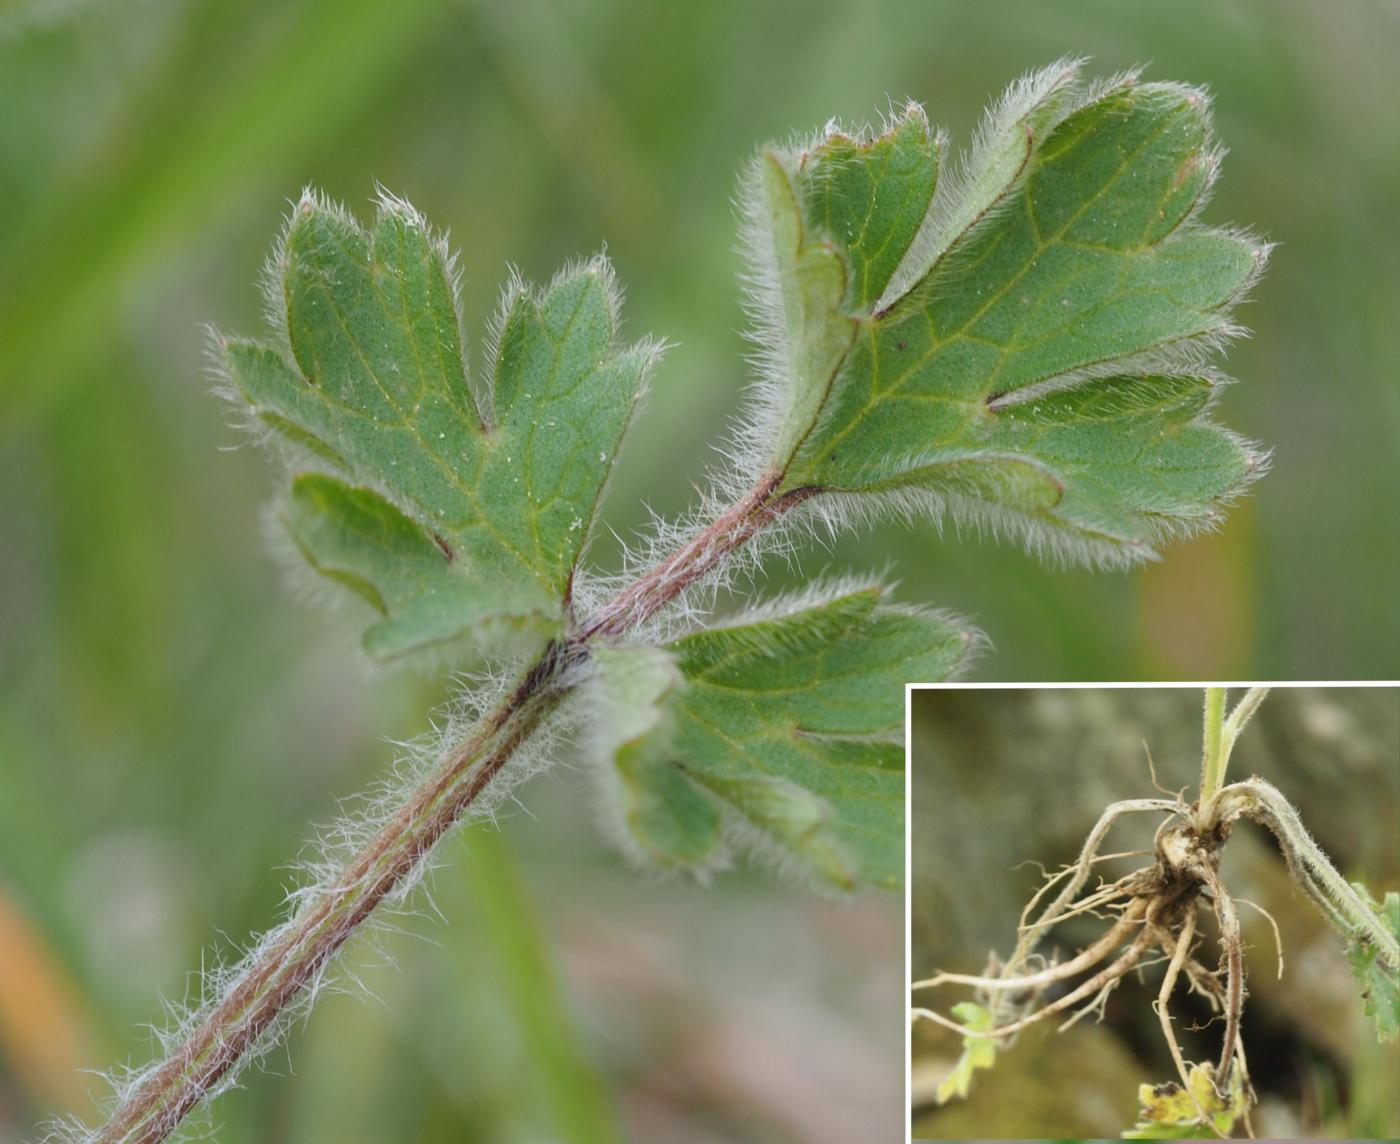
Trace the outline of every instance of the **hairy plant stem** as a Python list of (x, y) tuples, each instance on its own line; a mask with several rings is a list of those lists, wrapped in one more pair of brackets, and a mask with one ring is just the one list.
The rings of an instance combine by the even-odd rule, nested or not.
[(1249, 688), (1226, 719), (1225, 714), (1227, 688), (1206, 688), (1204, 718), (1202, 780), (1193, 820), (1199, 831), (1211, 828), (1210, 808), (1223, 787), (1230, 757), (1237, 738), (1269, 692), (1269, 687)]
[(591, 641), (615, 637), (645, 622), (755, 536), (818, 490), (803, 489), (776, 496), (781, 474), (768, 473), (747, 493), (679, 548), (583, 620), (569, 638), (551, 643), (497, 708), (477, 721), (469, 734), (408, 797), (374, 838), (367, 843), (326, 889), (300, 909), (266, 948), (259, 950), (180, 1046), (138, 1083), (94, 1138), (99, 1144), (156, 1144), (169, 1136), (185, 1116), (211, 1094), (293, 1002), (318, 980), (326, 965), (376, 908), (409, 880), (440, 839), (451, 829), (574, 686), (565, 673), (586, 659)]
[(819, 491), (814, 488), (794, 489), (780, 496), (774, 496), (782, 475), (774, 471), (761, 478), (749, 492), (671, 555), (617, 594), (583, 622), (575, 642), (585, 644), (593, 638), (616, 636), (646, 620), (707, 574), (761, 530)]
[(1198, 805), (1203, 808), (1209, 803), (1222, 784), (1225, 764), (1223, 741), (1224, 711), (1226, 700), (1226, 689), (1222, 687), (1206, 688), (1204, 710), (1202, 772)]
[(1374, 944), (1381, 959), (1393, 969), (1400, 968), (1400, 945), (1381, 920), (1335, 866), (1305, 828), (1297, 811), (1277, 788), (1263, 779), (1251, 778), (1222, 788), (1209, 810), (1213, 819), (1226, 823), (1237, 817), (1247, 817), (1263, 825), (1273, 833), (1279, 844), (1294, 880), (1314, 901), (1331, 924), (1348, 940), (1363, 934)]

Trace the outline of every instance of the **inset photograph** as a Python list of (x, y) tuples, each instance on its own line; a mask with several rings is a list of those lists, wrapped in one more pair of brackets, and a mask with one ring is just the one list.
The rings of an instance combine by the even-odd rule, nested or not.
[(1379, 1138), (1400, 1136), (1400, 691), (1394, 687), (977, 687), (953, 685), (910, 690), (910, 1101), (913, 1139), (1042, 1137), (1211, 1138)]

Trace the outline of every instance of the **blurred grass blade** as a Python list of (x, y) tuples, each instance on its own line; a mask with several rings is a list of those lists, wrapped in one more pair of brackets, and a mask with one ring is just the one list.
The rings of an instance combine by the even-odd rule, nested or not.
[[(439, 0), (405, 0), (391, 5), (368, 0), (313, 0), (302, 5), (269, 49), (260, 52), (243, 7), (205, 5), (193, 9), (191, 43), (149, 89), (160, 97), (152, 107), (133, 107), (134, 138), (108, 140), (108, 168), (98, 177), (83, 164), (68, 187), (52, 193), (49, 208), (13, 241), (0, 266), (0, 421), (10, 429), (43, 411), (105, 335), (134, 275), (169, 253), (178, 237), (196, 226), (213, 226), (222, 203), (247, 186), (248, 169), (275, 170), (310, 144), (348, 122), (433, 34), (451, 9)], [(218, 54), (223, 84), (206, 87), (210, 54)], [(230, 52), (246, 56), (240, 66), (222, 62)], [(168, 91), (182, 92), (180, 100), (168, 100)]]
[(556, 1138), (578, 1144), (613, 1144), (622, 1140), (607, 1089), (575, 1037), (566, 1002), (562, 996), (545, 936), (532, 911), (530, 892), (507, 839), (498, 830), (479, 828), (465, 831), (466, 860), (463, 868), (483, 923), (482, 938), (491, 945), (508, 1002), (515, 1015), (527, 1059), (531, 1062), (541, 1094), (553, 1115)]

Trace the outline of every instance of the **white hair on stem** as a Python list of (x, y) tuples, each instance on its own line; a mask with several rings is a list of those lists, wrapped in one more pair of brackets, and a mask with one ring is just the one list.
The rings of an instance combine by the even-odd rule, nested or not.
[[(458, 678), (458, 692), (435, 715), (430, 733), (395, 745), (396, 754), (388, 775), (363, 793), (341, 802), (342, 816), (315, 831), (300, 856), (289, 867), (293, 875), (284, 892), (285, 920), (228, 957), (216, 946), (205, 953), (204, 965), (181, 1001), (162, 999), (165, 1023), (151, 1028), (157, 1044), (156, 1059), (142, 1068), (124, 1067), (105, 1076), (112, 1090), (108, 1112), (120, 1107), (166, 1064), (236, 988), (292, 935), (307, 912), (339, 897), (349, 901), (376, 871), (372, 866), (360, 881), (345, 882), (344, 875), (434, 775), (452, 762), (488, 714), (495, 710), (519, 681), (519, 664), (500, 663), (477, 674)], [(379, 941), (386, 934), (400, 931), (399, 921), (426, 910), (437, 912), (425, 885), (448, 830), (422, 853), (352, 932), (351, 939), (322, 962), (266, 1027), (230, 1063), (223, 1075), (200, 1094), (200, 1109), (237, 1084), (244, 1069), (263, 1060), (311, 1010), (321, 993), (343, 991), (363, 996), (370, 992), (356, 974), (368, 953), (392, 960)], [(550, 766), (561, 742), (572, 737), (581, 716), (572, 694), (515, 748), (508, 760), (456, 820), (456, 824), (493, 820), (518, 786)], [(104, 1131), (70, 1120), (46, 1125), (45, 1141), (92, 1144)], [(277, 961), (288, 964), (302, 945), (283, 952)], [(456, 782), (468, 780), (470, 768)], [(300, 941), (314, 940), (315, 932)]]

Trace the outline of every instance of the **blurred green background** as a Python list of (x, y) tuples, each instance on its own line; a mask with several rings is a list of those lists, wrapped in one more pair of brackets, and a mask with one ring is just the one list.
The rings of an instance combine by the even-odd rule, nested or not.
[[(911, 704), (911, 976), (918, 981), (939, 970), (978, 974), (992, 951), (1010, 954), (1021, 909), (1043, 882), (1038, 861), (1051, 873), (1072, 862), (1105, 806), (1120, 799), (1154, 797), (1148, 750), (1161, 786), (1194, 799), (1200, 774), (1202, 692), (1193, 688), (1065, 689), (915, 690)], [(1285, 861), (1267, 830), (1241, 821), (1230, 836), (1220, 871), (1231, 894), (1269, 909), (1281, 932), (1285, 968), (1279, 977), (1272, 929), (1256, 909), (1240, 908), (1248, 991), (1241, 1031), (1258, 1100), (1252, 1122), (1259, 1138), (1394, 1138), (1400, 1135), (1400, 1044), (1379, 1045), (1338, 936), (1289, 878)], [(1049, 1132), (1111, 1138), (1135, 1122), (1137, 1085), (1175, 1080), (1176, 1073), (1153, 1008), (1165, 969), (1159, 965), (1126, 978), (1109, 1000), (1101, 1023), (1089, 1018), (1060, 1034), (1055, 1017), (1025, 1030), (989, 1071), (976, 1072), (968, 1099), (937, 1106), (933, 1094), (959, 1058), (960, 1037), (925, 1020), (913, 1026), (913, 1096), (915, 1138), (1018, 1137)], [(1279, 787), (1345, 877), (1364, 883), (1377, 898), (1400, 887), (1400, 689), (1390, 688), (1274, 688), (1237, 742), (1227, 780), (1259, 775)], [(1171, 1008), (1184, 1057), (1195, 1062), (1218, 1056), (1222, 1028), (1207, 1008), (1180, 983)], [(1113, 827), (1102, 853), (1150, 848), (1160, 815), (1128, 815)], [(1051, 932), (1061, 962), (1099, 937), (1109, 923), (1082, 915)], [(972, 991), (950, 987), (917, 992), (915, 1002), (945, 1013)], [(1199, 961), (1216, 965), (1215, 926), (1203, 912)], [(1133, 857), (1097, 867), (1109, 881), (1149, 862)]]
[[(1387, 78), (1400, 21), (1393, 3), (873, 3), (456, 2), (444, 0), (0, 0), (0, 944), (0, 1139), (54, 1110), (79, 1110), (96, 1084), (72, 1071), (145, 1054), (135, 1023), (155, 1019), (157, 993), (179, 996), (214, 931), (234, 941), (274, 920), (287, 860), (338, 799), (371, 783), (391, 754), (381, 737), (416, 734), (439, 693), (428, 679), (376, 678), (357, 664), (350, 622), (314, 613), (287, 593), (261, 534), (271, 475), (208, 392), (201, 322), (253, 333), (261, 320), (254, 280), (289, 200), (310, 182), (364, 211), (376, 180), (419, 205), (462, 248), (467, 326), (478, 337), (509, 259), (535, 279), (606, 242), (628, 291), (627, 326), (675, 340), (613, 487), (607, 518), (620, 532), (688, 503), (745, 383), (732, 200), (735, 173), (758, 142), (840, 117), (859, 121), (910, 95), (965, 141), (984, 104), (1018, 73), (1067, 53), (1091, 53), (1102, 71), (1151, 60), (1151, 75), (1210, 84), (1231, 155), (1208, 219), (1252, 225), (1283, 244), (1245, 316), (1257, 337), (1232, 351), (1223, 419), (1278, 448), (1275, 469), (1217, 535), (1173, 548), (1166, 563), (1123, 576), (1046, 570), (1012, 549), (893, 527), (810, 555), (806, 569), (893, 566), (906, 596), (972, 614), (996, 642), (976, 671), (982, 678), (1363, 677), (1395, 675), (1394, 507), (1372, 499), (1396, 483), (1400, 120)], [(384, 1005), (330, 997), (292, 1046), (293, 1078), (257, 1075), (219, 1106), (220, 1140), (432, 1139), (842, 1139), (898, 1133), (903, 1026), (897, 901), (833, 902), (745, 873), (704, 889), (637, 879), (594, 837), (585, 775), (570, 767), (532, 785), (501, 831), (447, 846), (436, 895), (451, 924), (416, 920), (385, 943), (400, 971), (365, 971)]]

